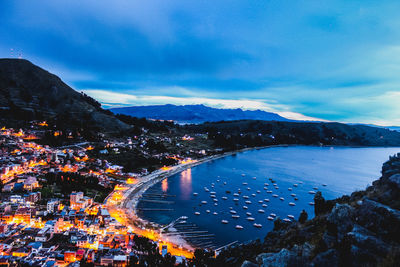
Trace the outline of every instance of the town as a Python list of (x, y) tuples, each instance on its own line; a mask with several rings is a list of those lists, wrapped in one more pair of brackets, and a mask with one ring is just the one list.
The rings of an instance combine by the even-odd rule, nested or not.
[[(148, 174), (148, 169), (141, 169), (140, 173), (125, 173), (122, 167), (101, 159), (91, 158), (90, 153), (96, 148), (87, 142), (81, 142), (57, 148), (36, 143), (43, 131), (39, 129), (47, 126), (47, 122), (33, 122), (31, 128), (26, 130), (18, 130), (3, 127), (0, 131), (0, 150), (1, 193), (0, 216), (0, 264), (23, 264), (39, 266), (70, 266), (86, 264), (125, 266), (133, 262), (140, 262), (141, 258), (147, 257), (154, 252), (161, 260), (172, 258), (168, 252), (174, 251), (173, 264), (181, 263), (194, 254), (190, 251), (163, 240), (153, 229), (148, 231), (132, 226), (119, 212), (115, 212), (115, 203), (119, 201), (128, 185), (137, 183), (141, 176)], [(96, 150), (103, 154), (123, 148), (127, 145), (132, 147), (132, 140), (124, 142), (103, 141), (104, 147)], [(194, 161), (192, 159), (174, 155), (168, 155), (171, 164), (186, 164)], [(186, 135), (181, 138), (182, 142), (194, 139)], [(204, 155), (206, 151), (198, 151), (198, 155)], [(171, 167), (165, 166), (159, 170), (167, 170)], [(53, 136), (59, 135), (59, 131), (54, 131)]]

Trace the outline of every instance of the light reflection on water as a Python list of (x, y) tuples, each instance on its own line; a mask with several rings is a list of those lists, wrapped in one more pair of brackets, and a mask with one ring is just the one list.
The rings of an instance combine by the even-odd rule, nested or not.
[(167, 192), (168, 188), (168, 179), (164, 179), (163, 181), (162, 179), (161, 186), (162, 190), (165, 194)]
[[(181, 198), (183, 200), (189, 200), (191, 196), (192, 190), (192, 177), (191, 168), (190, 168), (180, 173), (182, 174), (180, 176), (180, 180)], [(166, 178), (164, 181), (167, 180)]]

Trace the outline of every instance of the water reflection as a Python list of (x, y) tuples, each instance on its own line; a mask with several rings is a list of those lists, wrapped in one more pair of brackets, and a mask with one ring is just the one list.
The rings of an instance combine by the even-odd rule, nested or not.
[(161, 187), (163, 192), (166, 193), (168, 189), (168, 179), (164, 179), (163, 181), (162, 179)]
[(183, 200), (189, 200), (192, 192), (192, 178), (191, 169), (189, 168), (181, 173), (180, 178), (180, 182), (181, 196)]

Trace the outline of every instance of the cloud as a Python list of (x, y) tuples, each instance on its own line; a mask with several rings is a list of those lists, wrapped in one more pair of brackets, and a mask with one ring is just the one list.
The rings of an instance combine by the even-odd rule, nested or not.
[[(46, 0), (36, 1), (22, 0), (18, 1), (0, 1), (0, 57), (8, 57), (10, 48), (22, 50), (26, 58), (58, 75), (78, 90), (103, 90), (96, 93), (104, 98), (103, 103), (114, 103), (117, 99), (138, 104), (172, 102), (177, 103), (203, 102), (215, 105), (260, 107), (265, 110), (278, 111), (297, 118), (304, 116), (339, 121), (398, 124), (397, 116), (399, 108), (391, 103), (397, 97), (390, 94), (399, 90), (400, 36), (399, 1), (348, 1), (344, 0), (308, 1), (253, 1), (231, 0), (209, 1), (119, 0), (109, 1)], [(126, 97), (116, 97), (115, 92)], [(106, 95), (106, 91), (115, 93)]]

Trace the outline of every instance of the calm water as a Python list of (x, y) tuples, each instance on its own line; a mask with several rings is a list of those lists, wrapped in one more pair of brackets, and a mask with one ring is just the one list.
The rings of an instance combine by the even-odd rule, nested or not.
[[(241, 242), (258, 238), (264, 238), (268, 231), (272, 230), (273, 222), (267, 219), (271, 212), (282, 218), (292, 215), (297, 219), (302, 209), (306, 209), (310, 218), (314, 216), (313, 206), (308, 203), (313, 201), (313, 195), (309, 191), (318, 191), (312, 187), (317, 187), (326, 199), (332, 199), (351, 192), (364, 189), (380, 176), (381, 164), (386, 161), (390, 155), (400, 152), (400, 148), (348, 148), (312, 147), (298, 146), (296, 147), (279, 147), (248, 151), (209, 162), (200, 165), (173, 176), (152, 187), (150, 191), (155, 192), (162, 191), (176, 197), (169, 197), (175, 204), (157, 204), (146, 202), (139, 202), (138, 208), (164, 208), (175, 209), (171, 211), (141, 211), (139, 215), (149, 220), (162, 224), (166, 224), (181, 216), (189, 216), (188, 222), (197, 224), (200, 228), (216, 235), (214, 241), (215, 245), (222, 245), (237, 240)], [(234, 219), (230, 213), (231, 206), (241, 218)], [(251, 212), (256, 221), (248, 221), (246, 212)], [(218, 201), (216, 207), (210, 195), (213, 191)], [(272, 178), (280, 189), (276, 189), (268, 178)], [(262, 224), (262, 228), (253, 227), (254, 223)], [(245, 228), (241, 230), (235, 229), (236, 224)], [(234, 196), (238, 189), (242, 192), (239, 196)], [(229, 224), (222, 224), (220, 220), (227, 220)], [(288, 202), (294, 202), (296, 206), (290, 206)], [(258, 209), (263, 209), (266, 213), (259, 213)], [(245, 204), (246, 200), (250, 200), (252, 204)], [(296, 194), (297, 200), (290, 194)], [(262, 203), (269, 206), (262, 208)], [(208, 188), (209, 192), (205, 191), (204, 187)], [(247, 211), (242, 207), (248, 206)], [(265, 183), (269, 184), (265, 190)], [(221, 197), (228, 197), (227, 201)], [(233, 201), (234, 197), (240, 201)], [(207, 204), (200, 203), (207, 200)], [(194, 212), (201, 212), (195, 216)], [(271, 196), (277, 194), (278, 198)], [(249, 199), (242, 198), (247, 195)], [(292, 191), (287, 190), (292, 187)], [(264, 201), (269, 198), (269, 202)], [(205, 212), (210, 209), (210, 213)], [(212, 214), (217, 211), (217, 215)], [(229, 189), (230, 194), (226, 193)], [(198, 195), (194, 196), (195, 191)]]

